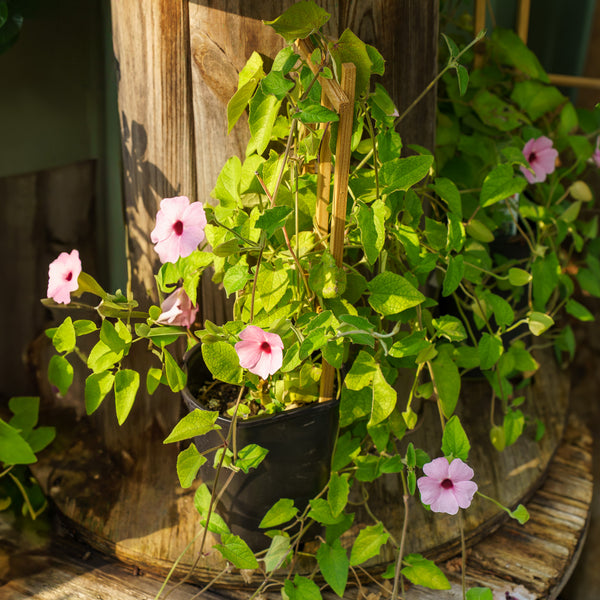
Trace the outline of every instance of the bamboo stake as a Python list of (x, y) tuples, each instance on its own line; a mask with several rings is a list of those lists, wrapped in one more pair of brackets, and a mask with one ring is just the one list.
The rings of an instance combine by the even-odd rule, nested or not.
[[(474, 31), (475, 35), (476, 35), (485, 28), (486, 18), (486, 0), (475, 0), (474, 21)], [(474, 67), (477, 68), (481, 67), (483, 62), (483, 55), (476, 50), (476, 53), (474, 59)]]
[[(330, 201), (331, 161), (330, 138), (330, 128), (328, 123), (322, 123), (321, 127), (324, 131), (319, 152), (319, 157), (317, 179), (316, 213), (315, 218), (317, 232), (321, 239), (325, 239), (329, 232), (329, 228), (328, 224), (329, 220), (328, 208)], [(331, 107), (326, 93), (323, 89), (321, 100), (324, 106)]]
[[(339, 268), (343, 266), (343, 254), (345, 230), (349, 172), (351, 153), (351, 141), (354, 112), (354, 105), (356, 70), (355, 64), (345, 62), (342, 66), (341, 87), (348, 99), (347, 103), (340, 104), (336, 151), (336, 160), (335, 165), (330, 250)], [(323, 359), (319, 402), (327, 401), (333, 397), (335, 368)]]
[(600, 89), (600, 78), (595, 78), (558, 74), (549, 74), (549, 78), (551, 83), (558, 86), (583, 88)]
[(527, 45), (530, 14), (530, 0), (519, 0), (517, 9), (516, 30), (517, 33), (523, 42)]

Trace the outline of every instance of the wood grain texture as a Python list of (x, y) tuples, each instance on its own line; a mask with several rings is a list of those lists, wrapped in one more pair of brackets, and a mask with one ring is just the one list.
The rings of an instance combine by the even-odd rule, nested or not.
[[(157, 302), (154, 277), (161, 263), (150, 239), (161, 198), (185, 195), (196, 200), (192, 104), (189, 65), (189, 36), (187, 0), (151, 0), (142, 3), (123, 0), (111, 1), (114, 53), (117, 66), (118, 101), (121, 124), (124, 177), (124, 193), (132, 285), (135, 298), (145, 307)], [(158, 423), (165, 433), (170, 430), (179, 417), (179, 407), (173, 403), (171, 395), (158, 391), (151, 399), (141, 388), (131, 415), (123, 427), (119, 428), (114, 419), (114, 411), (102, 407), (97, 418), (108, 447), (113, 449), (126, 448), (142, 452), (146, 450), (145, 441), (149, 428)], [(149, 366), (146, 352), (133, 350), (128, 367), (139, 370), (144, 375)]]
[[(581, 420), (571, 419), (563, 440), (550, 464), (546, 480), (527, 503), (531, 519), (523, 527), (507, 519), (497, 529), (470, 547), (467, 554), (467, 586), (491, 586), (495, 598), (504, 599), (507, 592), (520, 600), (556, 599), (577, 560), (589, 522), (592, 493), (592, 436)], [(0, 597), (4, 600), (23, 600), (27, 598), (42, 600), (96, 600), (100, 597), (127, 600), (153, 600), (162, 582), (139, 564), (134, 568), (118, 563), (65, 535), (65, 529), (43, 529), (42, 533), (16, 529), (3, 512), (0, 522)], [(452, 589), (443, 593), (430, 591), (419, 586), (408, 587), (405, 598), (411, 600), (461, 599), (460, 572), (461, 557), (452, 556), (440, 565), (451, 581)], [(361, 587), (349, 586), (343, 598), (348, 600), (366, 597), (381, 600), (391, 597), (389, 584), (382, 588), (364, 582)], [(249, 597), (250, 590), (224, 589), (218, 585), (199, 596), (208, 600), (241, 600)], [(171, 597), (175, 600), (195, 599), (200, 589), (189, 584), (173, 590)], [(264, 595), (265, 600), (280, 600), (279, 592)], [(224, 574), (222, 583), (231, 583), (232, 574)], [(322, 594), (326, 600), (337, 597), (326, 591)]]

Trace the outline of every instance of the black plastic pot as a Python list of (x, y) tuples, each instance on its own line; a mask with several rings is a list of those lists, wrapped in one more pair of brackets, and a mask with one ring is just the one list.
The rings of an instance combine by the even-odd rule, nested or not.
[[(339, 419), (339, 400), (323, 403), (317, 403), (271, 415), (241, 420), (237, 422), (237, 449), (253, 443), (268, 449), (268, 454), (260, 465), (246, 474), (237, 471), (223, 493), (217, 509), (226, 521), (232, 532), (242, 537), (254, 551), (268, 547), (270, 540), (258, 526), (268, 509), (281, 498), (292, 498), (295, 506), (302, 510), (307, 506), (309, 500), (317, 495), (328, 482), (332, 457)], [(188, 380), (187, 387), (181, 392), (188, 410), (205, 409), (197, 400), (198, 390), (213, 377), (204, 364), (198, 344), (185, 357)], [(219, 445), (222, 441), (218, 433), (214, 431), (193, 440), (201, 453)], [(212, 486), (216, 471), (212, 468), (213, 456), (208, 454), (208, 460), (201, 470), (202, 480)], [(232, 424), (230, 418), (220, 417), (216, 421), (222, 428), (221, 433), (226, 437)], [(231, 472), (223, 469), (219, 478), (219, 490)]]

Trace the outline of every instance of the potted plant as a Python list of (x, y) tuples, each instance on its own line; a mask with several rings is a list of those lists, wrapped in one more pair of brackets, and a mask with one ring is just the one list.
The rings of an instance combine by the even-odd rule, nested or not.
[[(462, 377), (478, 369), (491, 386), (491, 441), (500, 450), (516, 441), (528, 423), (522, 390), (539, 366), (520, 327), (537, 338), (552, 328), (562, 307), (575, 318), (590, 319), (589, 311), (572, 298), (576, 283), (598, 296), (597, 221), (580, 218), (593, 196), (581, 177), (593, 156), (588, 134), (574, 134), (579, 122), (571, 104), (551, 86), (531, 53), (512, 35), (496, 31), (490, 40), (490, 62), (470, 75), (462, 64), (479, 37), (461, 50), (447, 37), (445, 63), (434, 83), (442, 81), (437, 153), (418, 147), (405, 148), (394, 126), (402, 119), (384, 88), (371, 79), (383, 73), (384, 58), (349, 31), (333, 42), (319, 31), (330, 15), (312, 2), (299, 2), (269, 24), (289, 42), (269, 67), (255, 52), (240, 73), (239, 88), (227, 107), (229, 130), (247, 109), (251, 138), (243, 160), (233, 156), (224, 166), (213, 192), (215, 206), (178, 197), (163, 199), (151, 237), (163, 265), (155, 278), (160, 302), (143, 310), (130, 294), (108, 294), (81, 268), (76, 249), (51, 264), (47, 303), (77, 305), (69, 296), (89, 292), (101, 298), (96, 310), (102, 321), (67, 319), (48, 333), (58, 353), (49, 364), (49, 378), (64, 393), (74, 377), (68, 356), (79, 354), (77, 338), (92, 334), (100, 336), (84, 360), (91, 371), (85, 386), (86, 409), (91, 414), (112, 390), (120, 424), (127, 419), (142, 377), (125, 363), (133, 344), (148, 344), (149, 358), (145, 381), (150, 394), (162, 383), (185, 395), (190, 410), (164, 442), (186, 442), (176, 464), (181, 486), (191, 487), (200, 468), (214, 467), (215, 485), (200, 484), (194, 496), (205, 528), (222, 536), (215, 549), (238, 568), (263, 571), (263, 588), (281, 565), (313, 560), (332, 590), (342, 597), (351, 567), (370, 561), (387, 545), (397, 558), (387, 575), (394, 579), (393, 598), (403, 589), (403, 577), (445, 590), (450, 584), (436, 565), (415, 553), (404, 555), (409, 499), (419, 490), (421, 502), (435, 512), (454, 514), (469, 507), (478, 487), (468, 460), (470, 444), (458, 414)], [(244, 430), (313, 412), (310, 420), (329, 433), (313, 433), (307, 444), (324, 457), (326, 468), (307, 489), (292, 493), (282, 488), (259, 499), (245, 533), (259, 557), (219, 514), (221, 500), (232, 495), (231, 516), (244, 499), (244, 486), (293, 451), (245, 435)], [(341, 541), (353, 525), (354, 490), (391, 474), (398, 478), (406, 518), (398, 538), (364, 506), (372, 521), (354, 536), (349, 554)], [(196, 323), (198, 279), (206, 269), (235, 301), (232, 319), (224, 324)], [(440, 434), (435, 447), (418, 448), (406, 437), (418, 424), (421, 399), (436, 410)], [(284, 578), (282, 585), (287, 598), (321, 596), (310, 570)], [(503, 252), (492, 242), (508, 234), (521, 236), (525, 252)], [(557, 352), (574, 352), (568, 325), (554, 339)], [(316, 546), (302, 545), (313, 522), (325, 529)], [(187, 374), (173, 350), (183, 336), (188, 346)], [(455, 297), (456, 314), (445, 312), (442, 299)], [(527, 519), (525, 509), (505, 510), (520, 522)]]

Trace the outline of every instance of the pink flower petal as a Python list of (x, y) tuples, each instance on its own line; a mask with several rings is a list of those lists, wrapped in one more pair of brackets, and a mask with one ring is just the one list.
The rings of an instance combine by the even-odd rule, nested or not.
[(151, 234), (151, 239), (155, 246), (155, 250), (159, 255), (161, 262), (176, 262), (179, 257), (185, 257), (190, 255), (205, 238), (204, 229), (207, 222), (202, 203), (198, 202), (190, 203), (188, 198), (184, 196), (162, 199), (156, 218), (156, 225)]
[(444, 490), (442, 489), (440, 494), (436, 500), (429, 506), (433, 512), (442, 512), (453, 515), (457, 513), (459, 506), (456, 497), (452, 490)]
[(55, 302), (67, 304), (71, 302), (70, 293), (78, 290), (78, 279), (82, 269), (78, 251), (73, 249), (70, 254), (63, 251), (49, 266), (49, 276), (47, 293), (47, 297), (55, 300)]
[(453, 492), (459, 507), (464, 509), (469, 507), (472, 501), (474, 495), (478, 488), (477, 483), (470, 481), (459, 481), (454, 483)]
[(424, 504), (430, 505), (436, 501), (441, 493), (442, 489), (440, 483), (428, 477), (421, 477), (416, 481), (421, 495), (421, 499)]
[(273, 374), (281, 368), (283, 359), (283, 343), (280, 337), (276, 334), (264, 331), (257, 326), (249, 325), (239, 334), (240, 341), (235, 344), (235, 349), (242, 367), (264, 379)]
[(448, 478), (452, 480), (455, 484), (460, 481), (467, 481), (472, 479), (474, 475), (473, 469), (466, 464), (460, 459), (457, 458), (452, 461), (449, 466), (448, 473)]
[(558, 152), (554, 149), (552, 140), (545, 136), (528, 140), (523, 149), (523, 154), (533, 171), (533, 173), (523, 165), (519, 168), (529, 183), (536, 183), (543, 182), (550, 173), (554, 172), (556, 160), (558, 156)]
[(156, 322), (162, 324), (168, 324), (180, 326), (189, 327), (194, 323), (198, 311), (198, 307), (193, 305), (185, 290), (181, 287), (176, 290), (165, 299), (161, 305), (161, 313)]
[(448, 477), (449, 465), (448, 460), (444, 457), (439, 457), (424, 465), (423, 470), (426, 475), (439, 481), (441, 481)]

